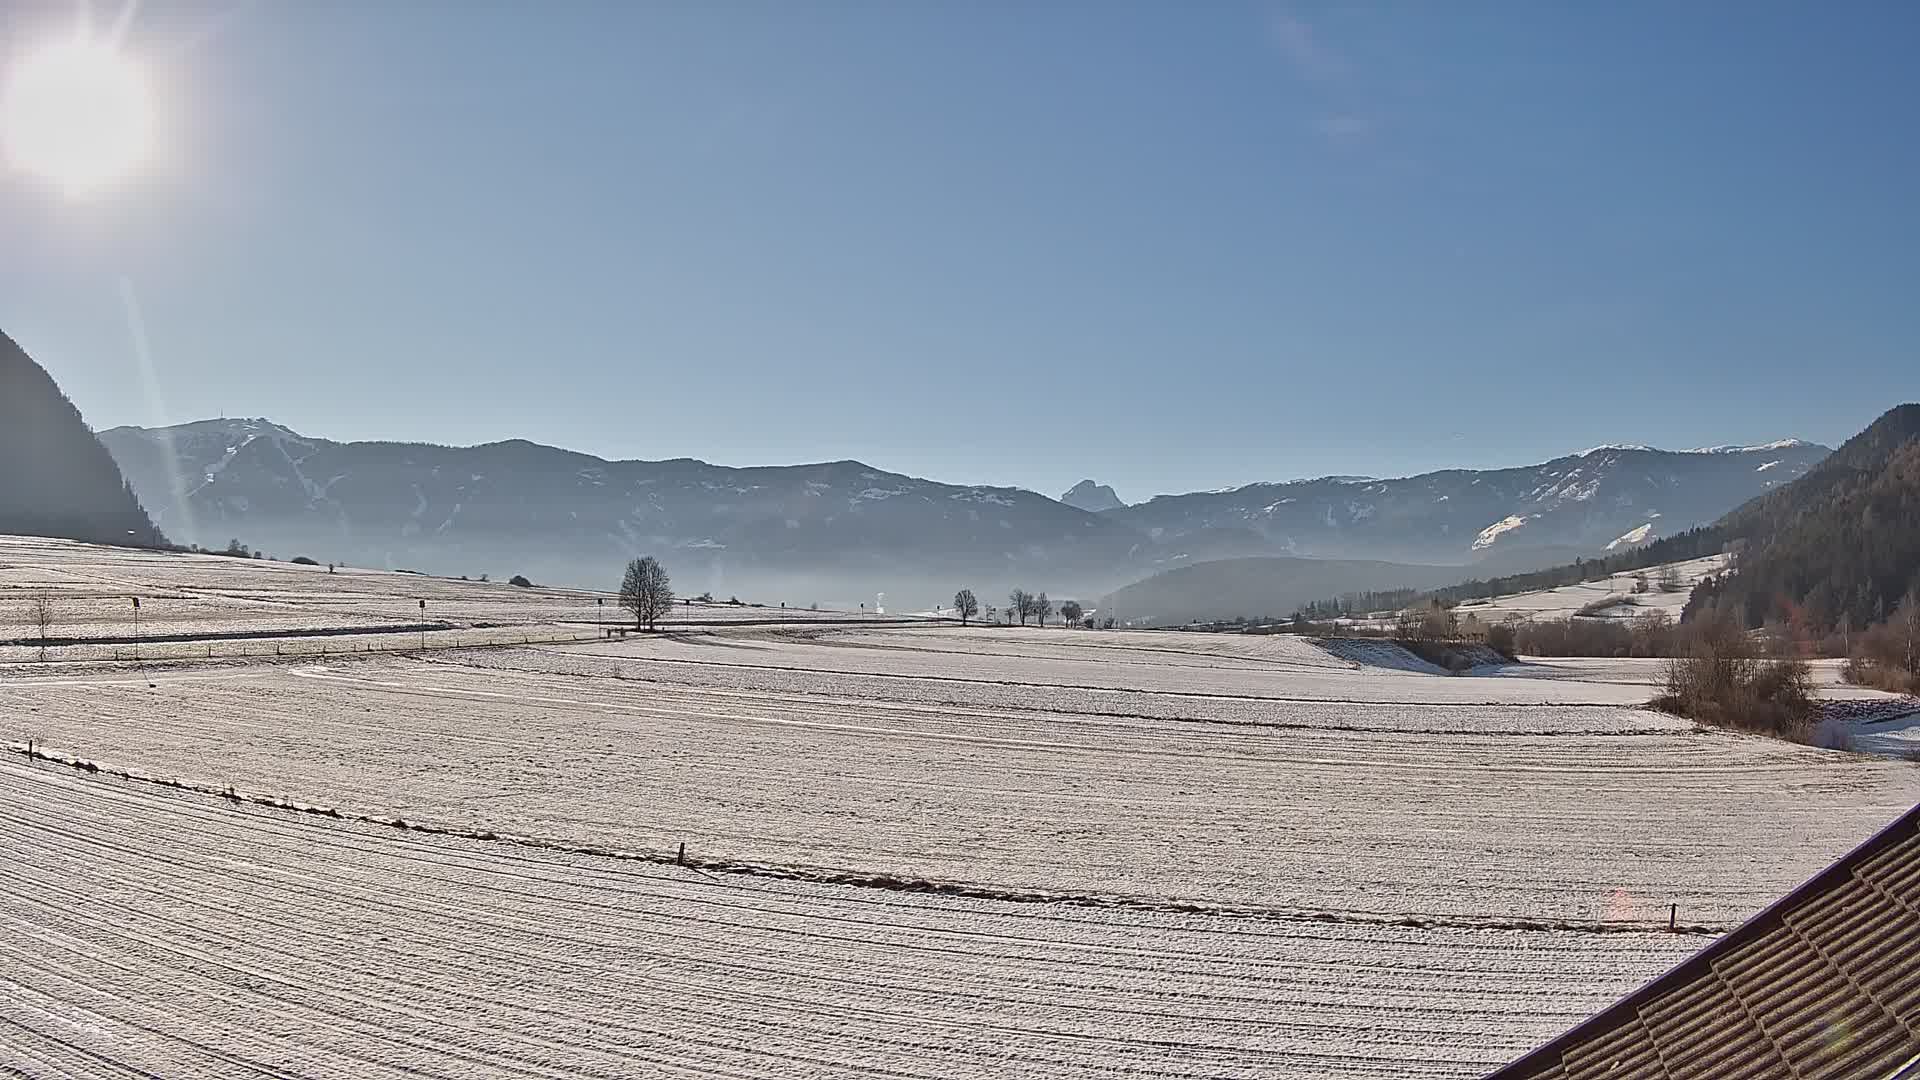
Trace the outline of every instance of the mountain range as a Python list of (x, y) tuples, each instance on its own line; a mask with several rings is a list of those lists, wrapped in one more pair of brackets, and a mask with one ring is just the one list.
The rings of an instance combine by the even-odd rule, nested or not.
[(854, 607), (882, 591), (928, 603), (964, 584), (1030, 579), (1073, 583), (1094, 570), (1124, 574), (1152, 566), (1138, 535), (1125, 527), (1022, 489), (944, 484), (883, 471), (854, 461), (738, 469), (691, 460), (613, 461), (519, 440), (464, 447), (378, 442), (345, 443), (309, 437), (263, 419), (206, 420), (163, 429), (115, 428), (100, 435), (177, 540), (218, 547), (232, 537), (280, 555), (443, 573), (525, 574), (537, 581), (608, 586), (628, 557), (654, 553), (667, 564), (680, 591)]
[(1710, 521), (1739, 503), (1797, 478), (1831, 452), (1828, 448), (1793, 438), (1751, 446), (1721, 446), (1674, 452), (1642, 446), (1600, 446), (1536, 465), (1492, 470), (1445, 470), (1395, 480), (1340, 476), (1167, 496), (1102, 513), (1159, 543), (1175, 547), (1194, 542), (1216, 548), (1235, 536), (1247, 554), (1276, 554), (1319, 558), (1376, 559), (1415, 563), (1469, 563), (1496, 551), (1561, 548), (1589, 554), (1641, 544)]
[(1751, 628), (1778, 621), (1802, 635), (1845, 634), (1885, 621), (1913, 597), (1920, 607), (1920, 404), (1904, 404), (1888, 411), (1799, 478), (1750, 499), (1708, 524), (1604, 558), (1463, 582), (1431, 593), (1432, 599), (1454, 602), (1559, 586), (1707, 555), (1733, 553), (1732, 570), (1703, 582), (1688, 597), (1689, 616), (1709, 604), (1731, 612)]
[(1605, 446), (1529, 467), (1485, 471), (1451, 470), (1392, 480), (1336, 477), (1158, 497), (1129, 507), (1092, 480), (1075, 486), (1073, 505), (1018, 488), (954, 485), (893, 473), (855, 461), (735, 469), (692, 460), (612, 461), (518, 439), (467, 448), (391, 442), (338, 442), (299, 433), (265, 419), (221, 419), (155, 429), (121, 426), (99, 435), (157, 522), (178, 541), (218, 547), (231, 537), (281, 555), (446, 573), (522, 574), (557, 583), (605, 585), (628, 556), (652, 552), (667, 562), (682, 592), (709, 590), (762, 600), (854, 604), (886, 591), (894, 605), (931, 605), (964, 584), (991, 596), (1014, 584), (1089, 597), (1153, 574), (1207, 560), (1261, 556), (1373, 559), (1471, 569), (1495, 555), (1504, 570), (1643, 542), (1711, 519), (1805, 470), (1828, 450), (1799, 440), (1680, 452)]

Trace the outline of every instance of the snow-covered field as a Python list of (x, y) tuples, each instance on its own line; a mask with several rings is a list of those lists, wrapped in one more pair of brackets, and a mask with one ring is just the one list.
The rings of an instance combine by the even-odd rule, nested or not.
[[(629, 641), (433, 650), (411, 656), (173, 660), (143, 667), (76, 654), (0, 665), (0, 739), (99, 763), (97, 773), (7, 753), (0, 765), (0, 1070), (63, 1076), (842, 1076), (1471, 1077), (1549, 1036), (1690, 953), (1920, 801), (1920, 765), (1706, 730), (1642, 709), (1650, 674), (1628, 661), (1557, 661), (1456, 678), (1354, 662), (1292, 637), (824, 624), (796, 611), (786, 625), (698, 626)], [(204, 582), (187, 565), (176, 590), (287, 599), (280, 566), (210, 567)], [(96, 553), (97, 576), (145, 582), (148, 569)], [(253, 803), (255, 796), (340, 808), (343, 820)], [(200, 786), (199, 793), (113, 775), (115, 769)], [(356, 822), (354, 815), (401, 818), (426, 830)], [(1670, 904), (1696, 933), (1665, 934)], [(693, 868), (669, 866), (683, 842)]]
[(15, 758), (0, 766), (0, 1073), (53, 1077), (294, 1077), (333, 1080), (475, 1077), (1469, 1077), (1599, 1007), (1620, 988), (1676, 961), (1703, 939), (1684, 935), (1433, 928), (1269, 921), (923, 895), (705, 872), (411, 832), (246, 806)]
[[(604, 628), (630, 622), (612, 594), (439, 578), (409, 573), (297, 564), (206, 555), (114, 549), (44, 538), (0, 536), (0, 662), (36, 659), (39, 631), (31, 616), (31, 601), (45, 597), (53, 610), (47, 636), (98, 643), (69, 647), (65, 659), (132, 658), (136, 639), (146, 659), (274, 654), (276, 638), (284, 655), (319, 655), (326, 637), (330, 653), (417, 645), (388, 639), (430, 625), (428, 644), (438, 646), (599, 637)], [(688, 628), (772, 621), (888, 621), (861, 612), (809, 611), (732, 604), (681, 601), (663, 625)], [(136, 626), (133, 598), (141, 599)], [(210, 649), (209, 640), (228, 643)]]
[[(1726, 555), (1715, 555), (1671, 564), (1680, 586), (1676, 591), (1662, 592), (1658, 585), (1663, 567), (1620, 573), (1595, 581), (1462, 603), (1454, 611), (1461, 619), (1471, 614), (1490, 624), (1516, 619), (1561, 619), (1574, 616), (1589, 605), (1611, 599), (1617, 602), (1593, 614), (1601, 617), (1631, 618), (1655, 611), (1663, 612), (1677, 621), (1694, 586), (1701, 580), (1725, 569), (1729, 561)], [(1640, 579), (1645, 579), (1646, 591), (1635, 594)]]

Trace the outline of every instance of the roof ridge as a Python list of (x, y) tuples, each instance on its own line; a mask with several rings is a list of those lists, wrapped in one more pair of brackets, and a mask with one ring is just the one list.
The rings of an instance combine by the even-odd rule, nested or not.
[(1793, 932), (1785, 913), (1856, 877), (1854, 869), (1896, 844), (1920, 840), (1920, 804), (1916, 805), (1822, 870), (1726, 934), (1582, 1022), (1487, 1075), (1482, 1080), (1532, 1080), (1560, 1063), (1565, 1051), (1640, 1016), (1640, 1007), (1679, 984), (1716, 971), (1716, 960), (1755, 941), (1778, 926)]

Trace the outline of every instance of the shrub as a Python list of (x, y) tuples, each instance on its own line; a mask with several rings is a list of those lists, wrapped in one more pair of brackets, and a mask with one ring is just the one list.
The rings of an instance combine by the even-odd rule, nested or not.
[(1798, 658), (1761, 661), (1754, 643), (1729, 614), (1711, 612), (1678, 631), (1677, 654), (1668, 664), (1665, 693), (1653, 701), (1654, 707), (1712, 725), (1762, 733), (1813, 744), (1818, 732), (1815, 723), (1818, 710), (1809, 666)]
[(307, 556), (299, 555), (290, 560), (293, 564), (313, 566), (320, 565), (317, 561)]
[(1875, 661), (1856, 654), (1849, 657), (1842, 669), (1842, 678), (1849, 683), (1897, 693), (1920, 694), (1920, 676)]
[(1409, 608), (1399, 613), (1396, 622), (1396, 636), (1406, 641), (1442, 641), (1455, 639), (1460, 631), (1454, 613), (1436, 600), (1424, 606)]
[(1580, 656), (1595, 657), (1626, 657), (1633, 654), (1633, 636), (1627, 624), (1617, 620), (1564, 619), (1560, 620), (1535, 620), (1522, 623), (1516, 629), (1516, 651), (1521, 654), (1552, 657)]
[(1486, 642), (1489, 647), (1509, 660), (1515, 660), (1517, 656), (1517, 632), (1512, 624), (1502, 623), (1488, 627), (1486, 634)]
[(1453, 645), (1444, 641), (1430, 640), (1400, 639), (1396, 642), (1421, 659), (1447, 670), (1451, 674), (1459, 674), (1472, 667), (1472, 661)]
[(528, 578), (523, 575), (516, 574), (510, 578), (508, 583), (513, 586), (524, 588), (531, 588), (533, 583)]

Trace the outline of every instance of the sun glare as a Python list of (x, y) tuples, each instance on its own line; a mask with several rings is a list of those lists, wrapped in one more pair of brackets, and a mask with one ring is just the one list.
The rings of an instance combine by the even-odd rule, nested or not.
[(70, 195), (84, 194), (124, 175), (145, 157), (153, 138), (153, 108), (146, 83), (138, 67), (106, 43), (81, 38), (54, 43), (28, 55), (6, 74), (4, 96), (0, 98), (0, 137), (10, 167), (38, 176)]

